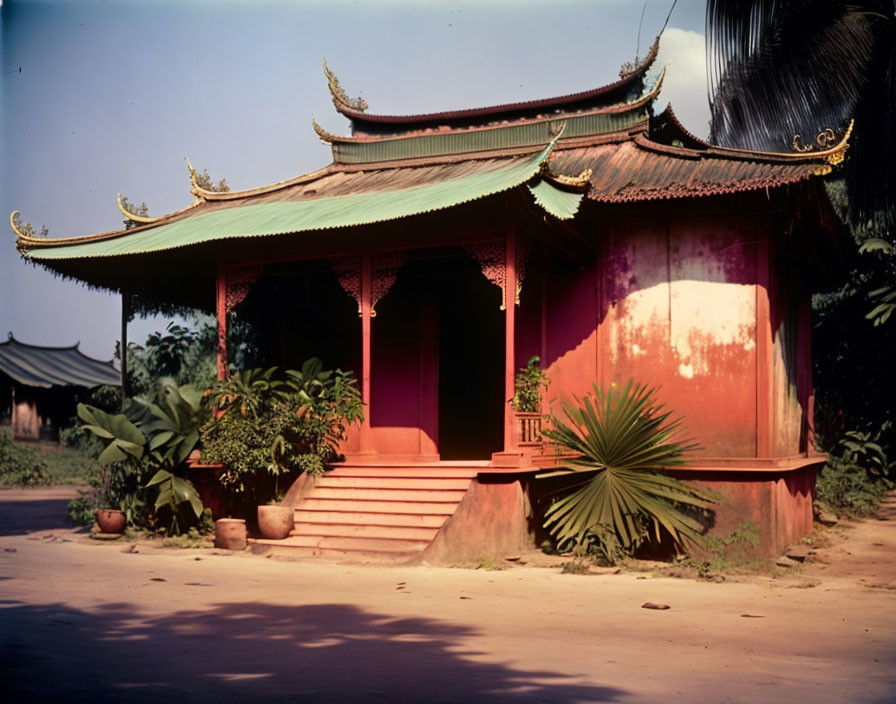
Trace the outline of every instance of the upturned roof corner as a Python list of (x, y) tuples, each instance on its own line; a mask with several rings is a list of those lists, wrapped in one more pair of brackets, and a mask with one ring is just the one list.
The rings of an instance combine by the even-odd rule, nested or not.
[(327, 79), (329, 88), (333, 102), (337, 109), (342, 112), (341, 108), (346, 108), (353, 111), (360, 112), (367, 111), (368, 105), (360, 96), (354, 99), (349, 97), (344, 90), (335, 74), (329, 69), (325, 57), (322, 63), (324, 73)]
[(142, 224), (153, 223), (159, 221), (161, 217), (142, 216), (128, 211), (124, 205), (122, 199), (122, 194), (118, 193), (116, 199), (117, 205), (121, 213), (126, 217), (133, 222)]

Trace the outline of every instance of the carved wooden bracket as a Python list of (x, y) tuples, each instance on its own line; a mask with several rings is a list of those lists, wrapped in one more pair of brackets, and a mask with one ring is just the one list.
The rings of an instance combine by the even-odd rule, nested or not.
[(375, 306), (390, 290), (396, 279), (398, 271), (407, 259), (407, 252), (394, 252), (374, 255), (371, 262), (372, 280), (371, 311), (371, 318), (376, 316)]
[(241, 267), (228, 268), (226, 274), (225, 311), (229, 313), (246, 298), (251, 287), (259, 277), (263, 271), (263, 266), (245, 266)]
[(506, 249), (503, 241), (492, 241), (472, 244), (464, 247), (469, 256), (476, 260), (480, 267), (484, 276), (493, 284), (499, 287), (501, 291), (501, 299), (500, 310), (506, 310), (506, 271), (505, 267)]
[[(484, 276), (492, 283), (501, 289), (501, 310), (506, 310), (506, 246), (504, 241), (492, 241), (466, 245), (464, 248), (469, 255), (478, 262)], [(520, 305), (520, 295), (530, 248), (527, 240), (519, 237), (516, 248), (516, 270), (514, 292), (514, 301), (516, 305)]]
[(361, 294), (361, 256), (349, 256), (330, 259), (330, 264), (333, 270), (336, 275), (340, 285), (358, 304), (358, 311), (359, 317), (362, 313)]

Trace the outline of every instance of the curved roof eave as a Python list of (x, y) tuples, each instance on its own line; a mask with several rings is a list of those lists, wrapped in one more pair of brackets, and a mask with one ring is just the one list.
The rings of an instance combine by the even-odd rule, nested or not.
[(411, 115), (379, 115), (369, 114), (364, 110), (348, 104), (344, 101), (344, 91), (333, 91), (332, 71), (326, 70), (334, 105), (339, 112), (353, 121), (386, 124), (407, 125), (411, 124), (484, 117), (496, 117), (506, 112), (514, 112), (538, 109), (553, 109), (606, 95), (629, 86), (642, 77), (654, 62), (658, 53), (660, 37), (658, 35), (645, 58), (631, 71), (624, 74), (619, 80), (590, 90), (548, 98), (476, 108)]

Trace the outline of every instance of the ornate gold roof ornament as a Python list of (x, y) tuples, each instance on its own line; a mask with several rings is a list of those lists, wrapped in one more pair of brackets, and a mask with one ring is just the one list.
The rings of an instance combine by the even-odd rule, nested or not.
[(190, 192), (198, 198), (205, 201), (204, 194), (204, 190), (198, 183), (195, 169), (187, 156), (184, 156), (189, 170), (191, 183), (191, 188)]
[(854, 125), (854, 119), (852, 119), (849, 124), (842, 138), (838, 145), (834, 146), (830, 154), (826, 157), (826, 161), (832, 166), (838, 165), (844, 161), (846, 149), (849, 147), (849, 141)]
[(623, 79), (636, 73), (646, 70), (655, 58), (658, 51), (661, 35), (656, 37), (653, 43), (649, 48), (647, 53), (643, 61), (640, 57), (636, 56), (634, 60), (630, 62), (624, 62), (621, 66), (619, 72), (619, 77)]
[(319, 137), (322, 141), (328, 144), (332, 144), (338, 137), (328, 132), (322, 127), (317, 123), (312, 115), (312, 125), (314, 130)]
[(125, 208), (122, 201), (122, 196), (119, 192), (117, 196), (117, 204), (121, 213), (131, 221), (139, 223), (151, 223), (156, 222), (162, 218), (158, 217), (143, 216), (132, 213)]
[(541, 174), (543, 178), (555, 184), (571, 189), (580, 190), (584, 191), (589, 187), (593, 169), (587, 168), (577, 175), (568, 175), (553, 173), (548, 162), (545, 162), (541, 168)]
[(792, 139), (791, 144), (794, 151), (802, 154), (817, 151), (826, 153), (826, 161), (831, 165), (837, 165), (845, 159), (845, 153), (855, 120), (851, 120), (842, 137), (838, 140), (837, 136), (832, 128), (827, 128), (819, 132), (814, 139), (814, 143), (802, 144), (801, 134), (795, 134)]
[(328, 67), (325, 58), (322, 65), (334, 103), (340, 104), (352, 110), (359, 112), (363, 112), (368, 108), (368, 104), (360, 97), (353, 99), (349, 97), (341, 86), (338, 79), (335, 75)]
[(19, 210), (15, 210), (11, 212), (9, 219), (10, 225), (12, 229), (19, 239), (26, 240), (30, 238), (17, 227), (16, 223), (16, 219), (19, 214)]

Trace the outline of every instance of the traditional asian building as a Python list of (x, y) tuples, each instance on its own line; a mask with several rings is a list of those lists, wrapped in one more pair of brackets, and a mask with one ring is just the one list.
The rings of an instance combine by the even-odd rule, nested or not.
[(69, 347), (51, 347), (32, 345), (20, 342), (9, 333), (8, 340), (0, 344), (0, 388), (5, 388), (9, 402), (9, 422), (14, 440), (24, 441), (57, 441), (59, 428), (70, 420), (75, 412), (77, 392), (101, 385), (120, 385), (120, 372), (115, 369), (111, 360), (106, 362), (89, 357), (81, 352), (78, 343)]
[(792, 153), (760, 153), (713, 146), (686, 132), (669, 107), (657, 114), (652, 110), (663, 76), (650, 86), (645, 77), (658, 51), (655, 43), (646, 59), (607, 86), (555, 98), (433, 114), (398, 116), (372, 114), (364, 101), (351, 99), (324, 65), (335, 108), (351, 122), (351, 137), (315, 130), (332, 147), (333, 163), (317, 171), (265, 187), (222, 193), (201, 189), (191, 168), (193, 204), (155, 219), (129, 214), (133, 229), (54, 240), (18, 236), (22, 256), (60, 274), (109, 289), (218, 310), (220, 373), (226, 374), (227, 318), (234, 313), (256, 325), (269, 363), (294, 367), (310, 356), (358, 374), (367, 413), (345, 447), (347, 461), (313, 485), (296, 492), (296, 530), (284, 544), (314, 554), (381, 554), (394, 557), (453, 560), (515, 552), (532, 540), (531, 475), (557, 460), (510, 406), (516, 370), (532, 355), (540, 355), (551, 382), (545, 407), (584, 393), (596, 382), (624, 382), (630, 378), (660, 386), (660, 399), (681, 416), (703, 449), (682, 476), (720, 491), (729, 501), (717, 509), (714, 531), (724, 535), (745, 520), (759, 525), (763, 553), (772, 554), (811, 530), (816, 457), (811, 446), (812, 394), (809, 297), (836, 256), (836, 224), (820, 180), (843, 160), (848, 136), (828, 133)]

